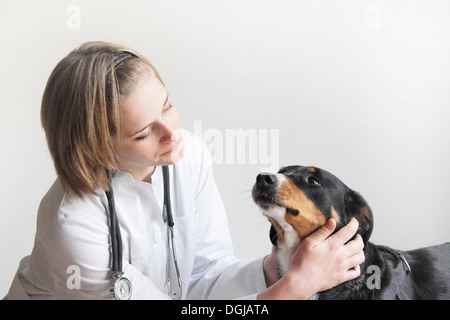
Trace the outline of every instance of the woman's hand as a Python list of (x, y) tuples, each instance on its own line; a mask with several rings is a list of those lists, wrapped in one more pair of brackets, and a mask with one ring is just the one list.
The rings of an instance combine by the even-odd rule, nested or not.
[[(258, 299), (306, 299), (318, 292), (326, 290), (344, 282), (355, 278), (360, 275), (360, 270), (359, 266), (365, 259), (364, 254), (362, 250), (364, 246), (361, 236), (357, 235), (354, 240), (349, 241), (355, 234), (358, 228), (358, 223), (356, 219), (352, 219), (348, 224), (332, 236), (330, 236), (336, 227), (336, 220), (330, 219), (323, 226), (303, 240), (293, 257), (289, 270), (282, 278), (267, 289), (258, 295)], [(273, 278), (273, 266), (274, 252), (264, 260), (264, 265), (266, 281), (269, 285)]]

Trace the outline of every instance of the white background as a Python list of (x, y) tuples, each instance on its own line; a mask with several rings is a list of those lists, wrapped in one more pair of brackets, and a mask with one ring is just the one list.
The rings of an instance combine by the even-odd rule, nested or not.
[[(193, 131), (195, 121), (201, 121), (203, 130), (213, 129), (225, 135), (226, 130), (279, 130), (279, 154), (274, 155), (280, 166), (291, 164), (315, 165), (331, 171), (367, 199), (375, 214), (374, 242), (402, 249), (407, 249), (450, 241), (450, 219), (450, 2), (446, 0), (387, 0), (305, 1), (270, 0), (111, 1), (38, 1), (0, 0), (0, 136), (2, 177), (0, 185), (0, 297), (6, 294), (20, 258), (30, 253), (33, 245), (37, 207), (56, 176), (40, 124), (40, 101), (48, 76), (59, 60), (84, 41), (99, 40), (120, 43), (134, 48), (146, 56), (158, 69), (178, 108), (185, 128)], [(251, 164), (247, 161), (243, 164), (214, 164), (215, 177), (227, 208), (236, 255), (240, 257), (257, 257), (270, 251), (268, 237), (269, 225), (252, 202), (250, 189), (263, 164)]]

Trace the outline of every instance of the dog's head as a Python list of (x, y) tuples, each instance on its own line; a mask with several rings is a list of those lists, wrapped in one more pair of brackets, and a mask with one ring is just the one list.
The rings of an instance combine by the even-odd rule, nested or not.
[(358, 233), (362, 236), (365, 245), (369, 239), (373, 229), (373, 220), (372, 211), (362, 196), (349, 188), (335, 176), (328, 172), (317, 167), (289, 166), (281, 168), (277, 174), (263, 173), (258, 175), (252, 191), (252, 196), (255, 202), (262, 210), (272, 224), (270, 236), (273, 244), (284, 241), (285, 230), (293, 228), (301, 240), (321, 226), (330, 218), (334, 218), (337, 223), (336, 231), (348, 223), (353, 216), (359, 223)]

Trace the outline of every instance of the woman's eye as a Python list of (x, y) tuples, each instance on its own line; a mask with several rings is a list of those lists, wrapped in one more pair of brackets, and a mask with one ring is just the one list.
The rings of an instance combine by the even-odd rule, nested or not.
[(173, 108), (173, 106), (170, 102), (169, 104), (165, 110), (164, 109), (163, 113), (167, 113), (169, 111)]
[(135, 140), (141, 141), (146, 140), (148, 137), (148, 133), (147, 135), (135, 138), (137, 139)]
[(153, 126), (151, 126), (147, 128), (146, 131), (143, 132), (141, 136), (135, 138), (135, 140), (139, 141), (143, 141), (147, 139), (152, 133), (153, 129)]
[(309, 184), (313, 185), (320, 186), (320, 183), (313, 177), (309, 177), (307, 181)]

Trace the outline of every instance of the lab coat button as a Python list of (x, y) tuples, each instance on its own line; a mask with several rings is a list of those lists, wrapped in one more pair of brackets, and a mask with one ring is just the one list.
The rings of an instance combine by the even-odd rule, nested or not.
[(161, 242), (163, 238), (161, 232), (156, 232), (154, 235), (153, 239), (154, 243), (158, 244), (159, 243)]

